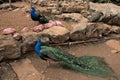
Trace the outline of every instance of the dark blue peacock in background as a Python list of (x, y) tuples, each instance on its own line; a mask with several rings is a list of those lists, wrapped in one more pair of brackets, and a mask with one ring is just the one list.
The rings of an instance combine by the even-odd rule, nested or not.
[(102, 58), (95, 56), (85, 56), (77, 57), (64, 51), (51, 47), (46, 46), (42, 46), (42, 43), (40, 39), (39, 39), (36, 44), (35, 47), (35, 51), (40, 58), (46, 61), (49, 59), (52, 59), (53, 61), (57, 61), (63, 64), (76, 71), (79, 71), (83, 73), (95, 76), (110, 78), (113, 77), (117, 80), (118, 80), (115, 73), (114, 72)]
[(40, 13), (41, 12), (37, 10), (33, 7), (32, 7), (30, 12), (31, 18), (33, 21), (39, 21), (39, 23), (43, 24), (48, 23), (50, 19), (46, 18), (45, 16)]

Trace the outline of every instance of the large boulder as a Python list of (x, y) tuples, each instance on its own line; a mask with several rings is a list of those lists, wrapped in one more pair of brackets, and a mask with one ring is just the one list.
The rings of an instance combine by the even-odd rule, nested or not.
[(61, 19), (66, 21), (75, 22), (79, 22), (84, 23), (88, 21), (89, 20), (80, 14), (78, 13), (64, 13), (60, 15), (56, 15), (55, 18)]
[(73, 29), (70, 34), (70, 39), (75, 41), (76, 40), (84, 40), (92, 38), (99, 38), (103, 36), (108, 35), (111, 31), (111, 26), (107, 25), (108, 24), (99, 23), (95, 24), (97, 23), (78, 23), (80, 24), (73, 25)]
[(21, 53), (23, 54), (29, 51), (33, 51), (34, 49), (35, 42), (36, 42), (38, 38), (37, 33), (33, 32), (27, 32), (29, 33), (24, 33), (22, 34), (23, 38), (21, 44), (19, 45), (21, 48)]
[(43, 30), (43, 31), (38, 33), (34, 32), (23, 33), (22, 35), (23, 37), (19, 46), (21, 50), (20, 49), (21, 53), (22, 54), (27, 53), (27, 52), (35, 50), (34, 49), (34, 47), (37, 40), (40, 39), (42, 40), (43, 44), (55, 43), (59, 43), (67, 41), (69, 38), (69, 30), (66, 29), (66, 28), (59, 26), (54, 26), (48, 29)]
[(4, 36), (0, 35), (0, 60), (5, 59), (14, 59), (20, 57), (21, 55), (20, 49), (18, 45), (20, 44), (16, 43), (16, 41), (11, 37), (13, 36), (8, 35)]
[(73, 29), (70, 33), (70, 39), (75, 40), (81, 40), (86, 39), (85, 32), (86, 27), (87, 29), (87, 23), (79, 23), (81, 24), (72, 25), (73, 27)]
[(63, 27), (59, 26), (54, 26), (50, 28), (43, 31), (42, 34), (42, 35), (46, 35), (46, 37), (48, 37), (51, 43), (62, 43), (68, 40), (69, 38), (69, 30)]
[(23, 38), (20, 45), (19, 45), (21, 49), (21, 54), (24, 54), (30, 51), (34, 51), (34, 48), (35, 44), (38, 39), (42, 39), (41, 40), (43, 44), (48, 44), (49, 43), (49, 39), (46, 35), (42, 34), (42, 32), (37, 33), (35, 32), (27, 32), (29, 33), (24, 33), (22, 34)]

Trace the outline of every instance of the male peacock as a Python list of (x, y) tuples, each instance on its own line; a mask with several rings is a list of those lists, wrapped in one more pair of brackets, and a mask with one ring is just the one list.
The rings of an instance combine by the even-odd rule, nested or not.
[(49, 19), (47, 18), (43, 15), (41, 15), (39, 11), (38, 11), (33, 7), (32, 6), (30, 14), (33, 21), (39, 21), (39, 23), (44, 24), (49, 22)]
[(68, 53), (64, 51), (62, 51), (58, 49), (51, 47), (45, 46), (41, 46), (42, 43), (41, 40), (38, 40), (35, 46), (35, 51), (40, 58), (44, 60), (47, 60), (48, 58), (53, 60), (58, 61), (63, 64), (74, 70), (79, 71), (83, 73), (92, 75), (101, 77), (105, 77), (109, 78), (113, 77), (117, 80), (117, 78), (113, 70), (104, 62), (102, 58), (94, 56), (85, 56), (77, 57)]

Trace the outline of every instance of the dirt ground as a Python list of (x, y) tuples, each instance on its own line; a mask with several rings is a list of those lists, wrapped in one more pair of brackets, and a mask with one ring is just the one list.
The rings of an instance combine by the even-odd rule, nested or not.
[[(74, 45), (69, 48), (67, 47), (62, 47), (62, 49), (68, 52), (74, 54), (72, 55), (81, 56), (86, 56), (84, 55), (91, 56), (99, 56), (104, 58), (107, 63), (108, 63), (111, 68), (112, 66), (112, 68), (119, 77), (120, 75), (120, 62), (119, 64), (120, 53), (113, 53), (110, 51), (113, 49), (106, 45), (106, 42), (105, 42), (101, 43), (97, 43), (91, 44), (91, 43), (83, 45), (83, 44), (78, 45)], [(62, 65), (58, 63), (51, 62), (50, 66), (47, 68), (47, 72), (43, 75), (45, 75), (45, 79), (43, 80), (109, 80), (109, 79), (97, 77), (88, 75), (78, 72), (76, 72), (72, 70), (68, 69)], [(31, 59), (32, 63), (38, 71), (42, 72), (43, 70), (43, 68), (44, 70), (46, 66), (46, 62), (43, 61), (39, 59), (39, 57), (35, 54), (33, 53), (30, 55), (26, 57), (30, 57), (28, 58)], [(118, 47), (120, 47), (119, 45)], [(112, 80), (114, 80), (113, 78)]]
[[(94, 43), (75, 45), (70, 47), (70, 48), (63, 46), (65, 47), (62, 47), (64, 50), (77, 56), (82, 56), (86, 55), (93, 56), (99, 56), (104, 58), (106, 62), (110, 65), (119, 77), (120, 75), (120, 65), (119, 61), (120, 57), (120, 53), (114, 53), (111, 51), (116, 50), (116, 47), (114, 50), (114, 47), (111, 47), (111, 45), (114, 46), (115, 45), (114, 42), (110, 42), (114, 44), (108, 45), (107, 46), (107, 42), (101, 42), (99, 43)], [(23, 27), (27, 27), (31, 28), (35, 26), (37, 24), (33, 21), (32, 21), (28, 13), (25, 13), (24, 8), (20, 9), (18, 9), (11, 11), (0, 11), (0, 31), (1, 31), (5, 28), (9, 27), (13, 27), (14, 28), (18, 30), (16, 31), (20, 31)], [(96, 77), (88, 75), (83, 74), (79, 72), (76, 72), (72, 70), (66, 68), (60, 64), (59, 63), (51, 62), (51, 63), (46, 72), (44, 75), (45, 76), (44, 80), (106, 80), (108, 79)], [(26, 55), (25, 57), (29, 58), (32, 62), (33, 65), (38, 72), (42, 72), (45, 68), (46, 66), (46, 62), (42, 61), (34, 52), (31, 53)], [(70, 24), (66, 24), (66, 22), (64, 22), (66, 27), (69, 29), (71, 29)], [(115, 46), (120, 49), (120, 44), (118, 45)]]

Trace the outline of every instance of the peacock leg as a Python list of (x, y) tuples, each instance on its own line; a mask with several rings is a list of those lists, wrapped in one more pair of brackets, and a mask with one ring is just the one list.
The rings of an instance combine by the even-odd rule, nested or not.
[(48, 59), (47, 61), (46, 64), (47, 62), (45, 69), (40, 73), (44, 74), (47, 70), (50, 65), (50, 61)]
[(70, 49), (72, 43), (70, 41), (68, 44), (68, 48)]

